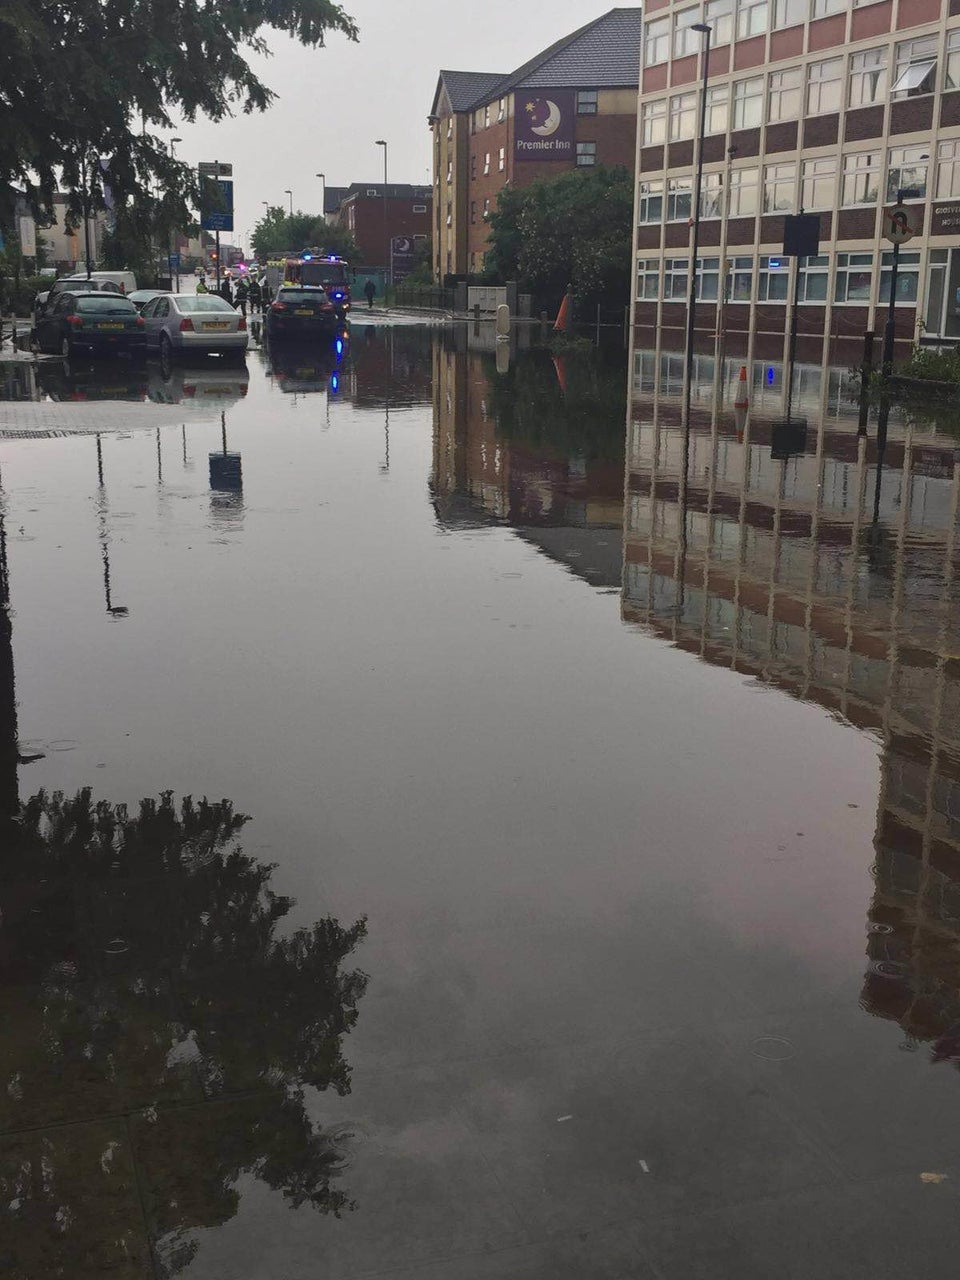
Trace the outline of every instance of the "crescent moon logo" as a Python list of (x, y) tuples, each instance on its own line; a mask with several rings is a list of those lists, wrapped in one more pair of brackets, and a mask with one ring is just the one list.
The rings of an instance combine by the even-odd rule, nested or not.
[(546, 138), (556, 132), (561, 123), (561, 113), (556, 103), (551, 100), (537, 100), (537, 106), (544, 107), (548, 110), (546, 118), (542, 123), (531, 125), (531, 132)]

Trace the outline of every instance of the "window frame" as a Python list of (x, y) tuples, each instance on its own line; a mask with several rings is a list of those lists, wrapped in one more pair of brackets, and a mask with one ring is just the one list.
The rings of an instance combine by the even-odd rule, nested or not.
[[(799, 65), (774, 71), (769, 74), (767, 86), (767, 123), (774, 123), (799, 119), (803, 103), (804, 87), (803, 67)], [(783, 109), (783, 103), (787, 95), (796, 95), (796, 108), (790, 114)], [(785, 86), (781, 83), (775, 85), (775, 82), (789, 76), (795, 77), (796, 84)], [(778, 113), (774, 114), (773, 106), (775, 94), (778, 105)]]
[(576, 115), (581, 116), (594, 116), (599, 114), (599, 91), (595, 89), (577, 90), (576, 101)]
[(643, 23), (643, 66), (648, 67), (669, 63), (672, 40), (671, 20), (669, 16), (663, 16)]
[[(844, 252), (837, 252), (834, 275), (834, 294), (833, 301), (835, 305), (870, 305), (873, 291), (874, 269), (876, 261), (874, 252)], [(860, 277), (866, 282), (860, 285), (861, 292), (851, 297), (850, 284), (851, 277)]]
[[(668, 111), (668, 130), (667, 137), (670, 142), (684, 141), (693, 139), (696, 133), (698, 94), (696, 90), (688, 90), (670, 96)], [(679, 128), (687, 122), (689, 116), (689, 132), (681, 132)], [(687, 103), (681, 109), (674, 106), (681, 102)]]
[[(809, 212), (824, 212), (833, 211), (836, 205), (838, 168), (836, 155), (810, 157), (802, 158), (800, 168), (800, 207)], [(824, 193), (818, 194), (824, 182), (830, 183), (830, 193), (828, 200)]]
[[(661, 98), (641, 103), (640, 118), (641, 146), (664, 145), (667, 141), (668, 121), (668, 98)], [(653, 126), (658, 121), (660, 125), (660, 131), (662, 135), (659, 139), (654, 137), (647, 137), (648, 125)]]
[[(839, 208), (873, 207), (878, 203), (880, 194), (882, 173), (881, 152), (875, 150), (844, 154), (840, 177)], [(849, 185), (853, 186), (855, 196), (857, 186), (864, 177), (869, 183), (871, 173), (876, 177), (873, 199), (848, 198)], [(865, 159), (873, 163), (859, 163)]]
[[(643, 258), (637, 257), (634, 277), (634, 295), (636, 301), (658, 300), (660, 296), (660, 268), (661, 264), (659, 258)], [(647, 291), (652, 280), (652, 292)], [(644, 288), (639, 287), (642, 279), (644, 283)]]
[[(889, 95), (888, 88), (889, 75), (888, 50), (887, 46), (879, 46), (865, 50), (861, 50), (851, 55), (848, 73), (849, 87), (847, 103), (851, 109), (884, 103)], [(872, 97), (861, 91), (869, 82), (871, 76), (875, 77), (871, 85)], [(865, 61), (873, 56), (878, 60), (871, 66)]]
[[(764, 75), (743, 78), (732, 83), (730, 110), (730, 125), (731, 131), (753, 128), (758, 128), (762, 125), (765, 106), (766, 83)], [(745, 110), (749, 104), (755, 104), (757, 109), (757, 119), (748, 121), (742, 118)], [(758, 86), (754, 91), (746, 92), (748, 86)]]
[[(836, 56), (809, 63), (807, 67), (806, 92), (806, 114), (811, 115), (823, 115), (839, 113), (843, 103), (844, 58)], [(826, 86), (834, 86), (836, 97), (835, 105), (824, 106), (823, 95)], [(832, 66), (837, 68), (837, 74), (829, 77), (813, 73), (819, 69)], [(812, 101), (815, 95), (818, 101)], [(814, 96), (815, 86), (817, 91)]]
[[(761, 211), (764, 215), (776, 215), (784, 213), (792, 213), (797, 208), (798, 176), (797, 161), (781, 161), (764, 165), (762, 178)], [(790, 192), (788, 203), (784, 205), (777, 202), (778, 197), (774, 194), (774, 203), (768, 203), (768, 193), (772, 187), (774, 193), (789, 182)], [(771, 171), (783, 171), (778, 176), (770, 177)]]
[(576, 154), (575, 158), (577, 167), (592, 167), (596, 165), (597, 161), (597, 143), (593, 140), (577, 140), (576, 144)]

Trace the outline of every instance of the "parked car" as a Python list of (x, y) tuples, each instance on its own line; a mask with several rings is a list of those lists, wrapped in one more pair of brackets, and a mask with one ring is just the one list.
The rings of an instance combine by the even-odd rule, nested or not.
[[(136, 278), (133, 272), (128, 270), (95, 270), (90, 273), (90, 278), (100, 281), (111, 282), (117, 285), (122, 292), (128, 295), (137, 290)], [(75, 280), (86, 279), (87, 275), (83, 269), (74, 273), (69, 279)]]
[(161, 357), (194, 354), (217, 354), (242, 362), (248, 345), (247, 321), (231, 305), (218, 295), (164, 294), (145, 304), (141, 313), (145, 326), (148, 349), (159, 351)]
[(142, 357), (146, 351), (144, 324), (133, 303), (123, 296), (97, 291), (61, 292), (35, 325), (33, 336), (39, 351), (58, 352), (68, 359), (81, 351), (97, 354), (124, 353)]
[(120, 286), (112, 281), (100, 280), (72, 279), (65, 276), (53, 281), (49, 290), (37, 293), (34, 302), (34, 325), (61, 293), (68, 292), (77, 293), (85, 291), (122, 294)]
[(315, 337), (333, 335), (342, 324), (337, 308), (321, 288), (280, 287), (275, 299), (266, 310), (265, 329), (269, 341), (282, 340), (286, 338), (303, 340)]
[(169, 293), (169, 290), (163, 290), (152, 288), (147, 288), (140, 290), (136, 290), (125, 295), (132, 301), (139, 311), (150, 301), (159, 296)]

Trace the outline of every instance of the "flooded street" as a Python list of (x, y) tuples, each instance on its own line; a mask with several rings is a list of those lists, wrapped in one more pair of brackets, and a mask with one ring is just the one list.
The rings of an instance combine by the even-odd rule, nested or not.
[(616, 1280), (849, 1280), (950, 1275), (960, 1246), (960, 619), (956, 576), (960, 458), (948, 424), (892, 418), (881, 460), (872, 415), (862, 436), (845, 371), (804, 367), (797, 384), (806, 435), (780, 429), (782, 369), (750, 367), (750, 413), (734, 411), (739, 363), (700, 363), (685, 479), (679, 356), (496, 348), (488, 330), (357, 324), (344, 348), (318, 357), (251, 349), (245, 368), (73, 370), (51, 360), (0, 399), (3, 621), (0, 616), (0, 788), (7, 855), (0, 864), (0, 1206), (0, 1273), (12, 1280), (168, 1280)]

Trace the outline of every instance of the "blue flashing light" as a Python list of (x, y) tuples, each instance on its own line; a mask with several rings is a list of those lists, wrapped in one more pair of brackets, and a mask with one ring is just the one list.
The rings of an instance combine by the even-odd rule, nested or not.
[(330, 383), (331, 391), (335, 393), (338, 391), (339, 385), (339, 378), (337, 374), (333, 374)]
[(341, 338), (337, 338), (335, 345), (336, 351), (338, 356), (342, 355), (343, 349), (343, 343)]
[(333, 296), (335, 300), (341, 300), (344, 296), (342, 292), (335, 292)]
[(777, 269), (782, 266), (782, 262), (780, 258), (774, 258), (770, 257), (769, 260), (769, 267), (772, 269)]
[(773, 386), (775, 379), (775, 371), (772, 366), (767, 368), (767, 379), (768, 385)]
[(311, 261), (313, 257), (312, 253), (305, 251), (301, 254), (301, 261)]

